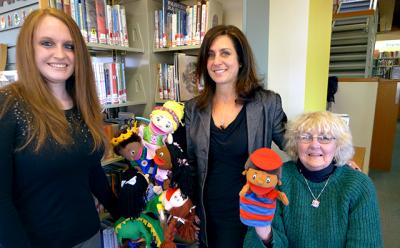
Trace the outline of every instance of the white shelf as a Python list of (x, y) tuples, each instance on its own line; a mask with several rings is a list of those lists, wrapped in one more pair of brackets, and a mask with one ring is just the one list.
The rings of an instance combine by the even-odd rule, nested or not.
[(157, 53), (158, 52), (171, 52), (175, 51), (192, 50), (199, 49), (200, 47), (200, 45), (191, 45), (189, 46), (180, 46), (165, 48), (153, 48), (153, 52)]
[(143, 102), (137, 101), (127, 101), (127, 102), (119, 104), (103, 104), (102, 107), (104, 109), (116, 108), (130, 106), (146, 104), (146, 103), (144, 100)]
[(144, 50), (139, 48), (135, 48), (127, 47), (112, 45), (103, 44), (95, 43), (87, 43), (88, 48), (91, 50), (97, 50), (104, 51), (115, 50), (129, 52), (140, 53), (144, 53)]

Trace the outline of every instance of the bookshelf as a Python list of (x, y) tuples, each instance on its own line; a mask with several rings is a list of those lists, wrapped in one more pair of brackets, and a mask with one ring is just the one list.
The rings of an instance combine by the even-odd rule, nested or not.
[[(223, 19), (223, 11), (222, 4), (217, 0), (202, 1), (198, 0), (177, 1), (177, 3), (169, 5), (167, 0), (161, 0), (153, 2), (150, 10), (152, 17), (150, 24), (153, 32), (150, 44), (152, 51), (150, 58), (151, 73), (153, 85), (154, 97), (154, 102), (158, 104), (162, 103), (169, 99), (183, 101), (188, 100), (187, 97), (177, 97), (183, 91), (178, 89), (182, 86), (182, 79), (178, 77), (183, 74), (182, 67), (178, 66), (178, 61), (185, 61), (182, 57), (176, 54), (184, 54), (189, 56), (197, 56), (200, 48), (202, 39), (209, 28), (222, 23)], [(176, 94), (162, 94), (166, 87), (168, 92), (176, 90)], [(166, 24), (162, 24), (163, 19), (162, 15), (167, 13)], [(167, 41), (163, 41), (165, 35)], [(159, 11), (163, 12), (160, 17)], [(170, 89), (171, 81), (173, 86)], [(178, 21), (174, 21), (177, 17)], [(165, 67), (173, 67), (168, 69)], [(171, 76), (171, 69), (173, 76)], [(164, 90), (160, 89), (162, 86)]]
[(380, 52), (378, 56), (379, 57), (374, 60), (374, 66), (373, 75), (380, 78), (389, 79), (400, 79), (399, 71), (400, 69), (400, 51), (395, 51), (393, 52)]

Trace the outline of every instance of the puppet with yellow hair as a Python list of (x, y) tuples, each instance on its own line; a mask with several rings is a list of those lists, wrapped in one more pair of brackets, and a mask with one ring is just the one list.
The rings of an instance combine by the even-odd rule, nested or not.
[(142, 124), (139, 128), (139, 134), (142, 138), (144, 146), (147, 148), (147, 159), (153, 159), (155, 154), (156, 150), (167, 143), (170, 144), (173, 142), (172, 133), (174, 133), (180, 124), (184, 114), (184, 104), (171, 100), (164, 103), (163, 106), (156, 106), (153, 110), (150, 115), (150, 123), (146, 126)]

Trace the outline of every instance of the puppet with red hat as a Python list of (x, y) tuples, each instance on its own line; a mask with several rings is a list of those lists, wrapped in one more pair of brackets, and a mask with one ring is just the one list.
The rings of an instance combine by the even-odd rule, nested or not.
[(271, 225), (272, 220), (276, 209), (276, 199), (278, 198), (285, 205), (289, 204), (286, 194), (274, 188), (281, 183), (280, 176), (282, 161), (279, 155), (269, 148), (260, 148), (253, 152), (250, 156), (245, 165), (245, 170), (243, 173), (246, 177), (247, 182), (240, 192), (240, 218), (243, 223), (248, 226), (258, 227)]

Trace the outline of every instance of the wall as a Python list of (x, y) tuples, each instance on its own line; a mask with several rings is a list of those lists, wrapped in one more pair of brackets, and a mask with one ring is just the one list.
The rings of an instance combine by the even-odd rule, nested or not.
[(335, 95), (335, 103), (332, 107), (332, 111), (336, 113), (347, 114), (350, 116), (350, 127), (353, 137), (353, 145), (361, 147), (365, 147), (366, 151), (363, 168), (364, 172), (368, 173), (371, 150), (371, 146), (374, 122), (378, 82), (365, 79), (357, 82), (351, 81), (340, 81), (338, 91)]
[[(268, 21), (269, 5), (269, 1), (264, 1), (244, 0), (243, 7), (243, 29), (247, 36), (255, 57), (257, 67), (258, 77), (263, 80), (263, 84), (266, 89), (267, 85), (266, 79), (268, 72)], [(260, 33), (260, 27), (264, 31)]]
[(280, 94), (283, 100), (283, 108), (290, 119), (304, 111), (306, 70), (308, 41), (308, 28), (309, 0), (300, 0), (294, 1), (284, 0), (280, 1), (276, 0), (270, 0), (269, 26), (268, 69), (268, 74), (267, 76), (268, 88)]
[(222, 4), (224, 12), (223, 21), (224, 24), (227, 24), (234, 25), (243, 30), (243, 0), (216, 0)]
[(278, 1), (270, 0), (269, 22), (268, 77), (268, 88), (273, 90), (281, 94), (283, 101), (283, 106), (289, 118), (291, 118), (305, 111), (325, 110), (326, 105), (327, 83), (328, 79), (330, 44), (330, 40), (332, 13), (332, 3), (328, 1), (313, 0), (309, 0), (287, 1), (289, 0)]
[(304, 109), (306, 111), (318, 111), (326, 109), (329, 69), (330, 47), (331, 31), (332, 9), (332, 5), (328, 1), (312, 0), (310, 2), (308, 33), (308, 39), (307, 56), (306, 83)]

